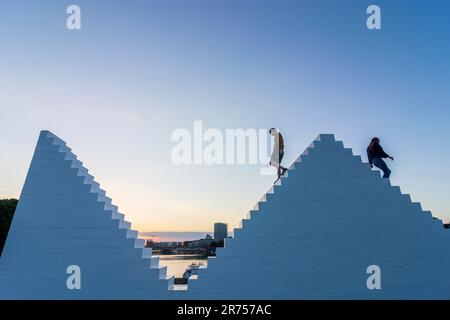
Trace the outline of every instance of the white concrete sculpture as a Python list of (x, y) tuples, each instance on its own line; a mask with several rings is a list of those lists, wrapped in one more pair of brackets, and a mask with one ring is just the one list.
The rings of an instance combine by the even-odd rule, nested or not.
[(118, 210), (97, 183), (63, 141), (50, 132), (42, 131), (37, 145), (0, 261), (0, 299), (134, 299), (164, 299), (173, 283), (173, 278), (166, 277), (166, 267), (159, 267), (159, 259), (152, 256), (152, 250), (144, 247), (144, 240), (137, 237), (138, 232), (130, 229), (131, 225)]
[(367, 163), (362, 163), (361, 156), (354, 156), (351, 149), (344, 148), (343, 143), (335, 140), (333, 135), (320, 135), (295, 162), (282, 182), (270, 190), (242, 222), (242, 228), (235, 229), (234, 239), (226, 239), (225, 248), (218, 250), (217, 257), (209, 259), (207, 269), (201, 270), (197, 279), (189, 282), (189, 294), (190, 298), (222, 299), (450, 299), (450, 231), (443, 228), (442, 222), (432, 217), (431, 212), (423, 211), (420, 204), (412, 202), (410, 196), (402, 194), (399, 187), (391, 186), (389, 179), (382, 179), (378, 171), (372, 171)]
[(226, 239), (226, 247), (218, 249), (217, 257), (209, 259), (208, 268), (200, 271), (198, 280), (190, 280), (188, 291), (173, 291), (173, 279), (166, 277), (166, 269), (158, 267), (158, 259), (151, 257), (151, 250), (143, 248), (143, 243), (111, 202), (64, 142), (45, 130), (40, 136), (0, 263), (0, 299), (7, 299), (301, 299), (450, 299), (450, 231), (443, 228), (442, 223), (395, 187), (364, 163), (332, 135), (320, 135), (294, 163), (286, 176), (263, 197), (236, 231), (233, 239)]

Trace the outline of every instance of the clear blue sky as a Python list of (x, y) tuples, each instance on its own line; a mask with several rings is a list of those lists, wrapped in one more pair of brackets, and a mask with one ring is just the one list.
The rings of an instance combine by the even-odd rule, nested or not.
[[(392, 181), (440, 218), (450, 220), (450, 127), (450, 25), (448, 1), (314, 1), (196, 0), (68, 1), (0, 0), (0, 149), (0, 197), (17, 197), (20, 192), (40, 129), (48, 129), (65, 139), (135, 226), (142, 231), (209, 231), (215, 221), (223, 221), (235, 226), (271, 184), (274, 177), (260, 176), (258, 166), (174, 166), (170, 160), (171, 134), (177, 128), (192, 128), (194, 120), (202, 120), (208, 128), (281, 128), (286, 141), (286, 161), (291, 163), (318, 133), (334, 133), (358, 154), (364, 154), (366, 145), (373, 135), (379, 136), (386, 150), (394, 156)], [(378, 4), (382, 10), (382, 31), (369, 31), (366, 27), (366, 9), (369, 4)], [(66, 30), (66, 7), (71, 4), (80, 5), (82, 12), (82, 31)]]

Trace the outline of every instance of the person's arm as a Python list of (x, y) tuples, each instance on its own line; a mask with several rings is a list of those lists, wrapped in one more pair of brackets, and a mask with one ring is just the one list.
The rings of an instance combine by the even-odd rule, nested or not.
[(392, 160), (394, 160), (394, 158), (386, 153), (380, 145), (380, 151), (383, 158), (388, 158)]
[(279, 151), (283, 151), (284, 153), (284, 140), (281, 134), (279, 134)]

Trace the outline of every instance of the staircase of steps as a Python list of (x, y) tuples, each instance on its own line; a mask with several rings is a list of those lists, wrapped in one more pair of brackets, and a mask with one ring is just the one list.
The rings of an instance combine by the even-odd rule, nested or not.
[(47, 137), (53, 139), (53, 144), (59, 147), (59, 152), (64, 154), (64, 159), (71, 162), (71, 167), (76, 169), (78, 176), (84, 177), (84, 184), (91, 186), (90, 192), (97, 195), (97, 201), (104, 204), (104, 210), (105, 214), (114, 221), (117, 221), (118, 229), (126, 230), (126, 239), (134, 239), (134, 244), (133, 248), (140, 251), (142, 258), (150, 260), (149, 267), (152, 269), (159, 269), (159, 278), (168, 282), (168, 288), (172, 290), (174, 279), (174, 277), (167, 275), (167, 266), (159, 266), (159, 257), (152, 256), (152, 248), (145, 248), (145, 240), (138, 237), (138, 231), (131, 229), (131, 223), (125, 220), (125, 214), (118, 212), (118, 206), (114, 205), (111, 198), (107, 197), (106, 191), (100, 188), (100, 184), (96, 182), (93, 176), (88, 173), (88, 169), (84, 167), (82, 162), (77, 159), (77, 157), (67, 145), (66, 142), (50, 132), (47, 132)]
[[(252, 219), (258, 216), (259, 208), (266, 203), (283, 189), (283, 181), (287, 181), (289, 172), (296, 170), (301, 170), (302, 164), (309, 162), (309, 155), (315, 147), (314, 142), (293, 162), (289, 169), (281, 179), (266, 192), (247, 214), (245, 219), (240, 222), (240, 227), (234, 229), (234, 238), (244, 231), (245, 226), (251, 223)], [(388, 187), (393, 193), (401, 195), (410, 206), (415, 207), (416, 211), (433, 219), (437, 225), (444, 227), (443, 220), (433, 217), (431, 211), (423, 211), (420, 202), (413, 202), (409, 194), (403, 194), (399, 186), (392, 186), (389, 179), (380, 179), (380, 183)], [(352, 149), (346, 148), (347, 153), (351, 154), (354, 160), (361, 163), (379, 179), (381, 174), (377, 171), (372, 171), (369, 164), (363, 162), (361, 156), (357, 155), (353, 155)], [(331, 136), (329, 135), (319, 135), (315, 140), (315, 142), (320, 141), (322, 136)], [(227, 240), (229, 242), (234, 239), (225, 239), (225, 248)], [(344, 146), (342, 141), (337, 141), (340, 145)], [(334, 141), (334, 134), (332, 138)]]
[[(335, 141), (334, 135), (326, 134), (322, 134), (317, 137), (314, 142), (309, 145), (306, 149), (291, 165), (286, 173), (273, 185), (267, 191), (246, 215), (240, 222), (239, 228), (234, 228), (234, 237), (225, 239), (223, 248), (216, 248), (216, 257), (208, 257), (208, 265), (222, 255), (235, 240), (239, 239), (248, 227), (260, 214), (261, 208), (279, 194), (281, 194), (289, 178), (289, 175), (295, 174), (295, 171), (301, 171), (303, 166), (318, 160), (313, 158), (316, 145), (323, 139)], [(433, 217), (431, 211), (424, 211), (420, 203), (413, 202), (409, 194), (403, 194), (398, 186), (393, 186), (389, 179), (383, 179), (378, 171), (371, 169), (369, 164), (362, 161), (361, 155), (353, 155), (353, 151), (349, 148), (345, 148), (342, 141), (336, 141), (342, 148), (346, 154), (350, 157), (352, 161), (359, 163), (368, 171), (368, 173), (378, 180), (379, 184), (385, 187), (390, 193), (400, 195), (403, 200), (408, 206), (413, 207), (415, 211), (425, 217), (437, 227), (444, 228), (444, 224), (440, 219)], [(200, 268), (197, 280), (201, 278), (202, 271)]]

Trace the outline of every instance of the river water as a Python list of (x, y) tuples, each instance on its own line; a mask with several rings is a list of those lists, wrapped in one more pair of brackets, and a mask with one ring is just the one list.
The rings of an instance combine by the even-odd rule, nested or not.
[(200, 255), (191, 255), (188, 254), (184, 255), (155, 255), (160, 257), (160, 266), (167, 266), (167, 276), (173, 276), (177, 278), (182, 278), (185, 271), (188, 266), (193, 263), (198, 263), (196, 264), (203, 263), (206, 267), (207, 263), (207, 258)]

